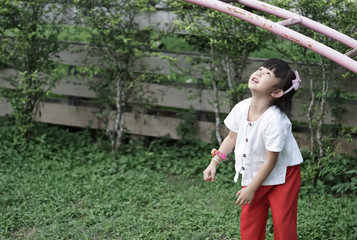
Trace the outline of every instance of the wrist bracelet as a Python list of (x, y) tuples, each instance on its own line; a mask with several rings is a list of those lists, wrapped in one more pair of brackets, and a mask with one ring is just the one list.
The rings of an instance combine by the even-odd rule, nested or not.
[(223, 160), (225, 160), (227, 156), (223, 153), (219, 151), (214, 148), (211, 150), (212, 157), (213, 155), (213, 158), (216, 154), (217, 155)]
[(210, 159), (213, 160), (217, 162), (217, 164), (221, 163), (216, 159), (214, 158)]

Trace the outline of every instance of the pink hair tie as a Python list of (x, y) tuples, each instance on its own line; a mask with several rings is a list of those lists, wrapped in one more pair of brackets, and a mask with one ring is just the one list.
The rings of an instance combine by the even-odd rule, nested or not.
[(300, 86), (301, 81), (300, 77), (297, 71), (296, 70), (294, 71), (295, 75), (296, 78), (293, 80), (292, 81), (292, 86), (288, 89), (285, 91), (284, 91), (283, 95), (284, 95), (289, 92), (293, 89), (295, 90), (295, 91), (299, 89), (299, 84)]

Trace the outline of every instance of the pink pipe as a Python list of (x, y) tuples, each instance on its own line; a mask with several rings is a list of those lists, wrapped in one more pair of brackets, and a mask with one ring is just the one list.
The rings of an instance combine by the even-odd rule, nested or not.
[(301, 22), (299, 24), (322, 34), (338, 41), (352, 48), (357, 48), (357, 40), (354, 39), (346, 35), (324, 25), (302, 16), (272, 5), (262, 2), (254, 0), (237, 0), (238, 3), (249, 7), (263, 11), (284, 19), (297, 18), (295, 17), (301, 18)]
[(345, 55), (308, 37), (283, 26), (252, 13), (244, 10), (240, 8), (234, 6), (217, 0), (183, 0), (185, 1), (204, 6), (234, 16), (273, 33), (294, 42), (299, 44), (320, 54), (324, 56), (349, 69), (357, 74), (357, 62)]

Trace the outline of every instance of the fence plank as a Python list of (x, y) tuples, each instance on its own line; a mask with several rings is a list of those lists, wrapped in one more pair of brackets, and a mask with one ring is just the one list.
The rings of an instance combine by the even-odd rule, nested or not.
[[(191, 57), (196, 57), (200, 56), (196, 54), (182, 53), (157, 52), (151, 56), (141, 58), (136, 61), (135, 66), (135, 72), (149, 72), (168, 75), (172, 73), (172, 71), (179, 73), (181, 73), (180, 69), (184, 69), (186, 71), (185, 75), (198, 78), (201, 77), (201, 72), (200, 68), (207, 69), (207, 64), (201, 64), (197, 67), (193, 68), (191, 63), (189, 63), (186, 59)], [(60, 52), (56, 55), (60, 58), (53, 58), (53, 60), (66, 65), (83, 67), (88, 66), (92, 63), (96, 63), (100, 62), (100, 58), (96, 56), (91, 56), (87, 46), (83, 43), (69, 45), (68, 49)], [(168, 59), (176, 60), (177, 67), (171, 65)], [(191, 71), (187, 70), (191, 69)]]
[[(140, 29), (146, 29), (150, 27), (153, 27), (158, 30), (168, 32), (172, 32), (175, 29), (175, 30), (175, 33), (180, 33), (182, 34), (187, 32), (183, 30), (176, 30), (173, 21), (176, 17), (173, 11), (171, 11), (164, 5), (159, 5), (159, 3), (156, 7), (156, 11), (150, 11), (144, 12), (140, 14), (135, 17), (135, 21), (139, 26)], [(64, 23), (68, 25), (75, 25), (77, 24), (74, 19), (79, 19), (78, 12), (79, 12), (75, 5), (74, 5), (68, 9), (67, 13), (60, 16)], [(53, 13), (48, 13), (45, 18), (48, 22), (54, 21), (58, 16), (54, 16)], [(62, 4), (63, 3), (52, 3), (47, 5), (50, 6), (48, 7)]]
[[(100, 81), (96, 78), (90, 79), (79, 79), (74, 76), (68, 76), (68, 77), (60, 80), (56, 83), (56, 87), (52, 89), (52, 93), (57, 94), (69, 96), (88, 98), (97, 98), (98, 94), (89, 88), (89, 82), (94, 81)], [(5, 87), (11, 89), (15, 89), (10, 83), (4, 79), (11, 76), (20, 81), (20, 75), (18, 71), (10, 68), (0, 69), (0, 87)]]
[[(157, 99), (155, 103), (156, 106), (170, 107), (182, 109), (188, 109), (192, 107), (196, 110), (201, 111), (214, 112), (214, 94), (212, 90), (199, 89), (191, 87), (182, 87), (168, 86), (157, 84), (149, 84), (145, 83), (147, 84), (143, 84), (143, 89), (145, 93), (145, 97), (149, 97)], [(229, 113), (230, 109), (226, 91), (219, 91), (220, 102), (224, 105), (221, 106), (221, 113)]]
[[(102, 129), (103, 126), (100, 120), (95, 114), (98, 110), (97, 108), (85, 106), (71, 106), (61, 103), (42, 102), (39, 109), (39, 113), (36, 117), (36, 121), (61, 125), (81, 127), (87, 127), (95, 129)], [(124, 115), (124, 119), (126, 124), (126, 128), (130, 133), (140, 135), (158, 137), (169, 134), (172, 139), (179, 139), (176, 129), (183, 120), (176, 118), (127, 112)], [(198, 121), (199, 130), (197, 134), (197, 138), (202, 140), (209, 141), (211, 132), (214, 127), (214, 123)], [(111, 129), (115, 121), (109, 121), (109, 128)]]
[(136, 16), (136, 21), (139, 25), (139, 29), (144, 29), (149, 27), (153, 27), (158, 30), (167, 32), (171, 32), (175, 31), (175, 33), (183, 34), (187, 32), (186, 31), (177, 29), (173, 22), (177, 18), (173, 11), (167, 10), (169, 9), (160, 8), (156, 10), (158, 11), (152, 12), (148, 12), (144, 13), (137, 17)]
[(95, 82), (100, 80), (96, 78), (94, 78), (89, 80), (85, 79), (77, 79), (77, 78), (73, 76), (69, 76), (68, 78), (64, 79), (62, 79), (56, 83), (56, 87), (51, 91), (55, 94), (77, 97), (90, 98), (97, 98), (98, 94), (94, 91), (90, 89), (89, 85), (89, 81), (93, 81)]
[(0, 98), (0, 116), (4, 116), (12, 113), (13, 111), (11, 106), (10, 103), (9, 103), (4, 100), (1, 100)]
[(10, 68), (0, 69), (0, 87), (6, 87), (4, 88), (14, 89), (14, 88), (9, 82), (4, 79), (10, 77), (15, 80), (15, 79), (19, 80), (20, 78), (18, 71), (14, 69)]

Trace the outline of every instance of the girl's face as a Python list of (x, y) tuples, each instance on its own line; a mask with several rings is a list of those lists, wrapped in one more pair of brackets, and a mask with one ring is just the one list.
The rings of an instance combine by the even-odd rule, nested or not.
[(279, 82), (279, 79), (275, 77), (275, 75), (273, 71), (268, 69), (264, 67), (260, 67), (258, 70), (252, 73), (249, 79), (248, 86), (251, 91), (257, 93), (271, 95), (272, 92), (276, 89)]

